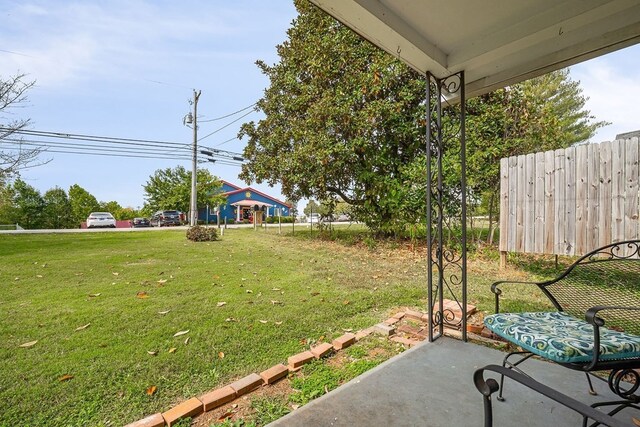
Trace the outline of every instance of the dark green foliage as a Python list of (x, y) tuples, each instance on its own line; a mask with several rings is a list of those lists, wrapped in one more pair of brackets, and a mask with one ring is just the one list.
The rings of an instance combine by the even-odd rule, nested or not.
[(206, 227), (198, 225), (197, 226), (191, 227), (187, 230), (187, 239), (193, 241), (197, 242), (210, 241), (215, 241), (218, 239), (217, 232), (216, 228), (212, 227)]
[[(188, 213), (190, 204), (192, 172), (187, 170), (182, 166), (156, 170), (143, 187), (145, 192), (145, 211), (149, 216), (158, 210), (173, 209)], [(206, 169), (197, 169), (197, 203), (199, 208), (207, 205), (211, 207), (218, 206), (224, 203), (225, 197), (220, 194), (222, 183)]]
[(81, 222), (85, 221), (91, 212), (99, 211), (100, 205), (95, 197), (86, 190), (75, 183), (70, 188), (68, 193), (71, 206), (72, 227), (80, 227)]
[[(265, 119), (244, 124), (238, 136), (249, 138), (243, 155), (250, 161), (243, 166), (241, 177), (248, 181), (282, 183), (282, 193), (290, 200), (315, 199), (331, 207), (339, 200), (350, 205), (349, 213), (354, 220), (363, 222), (378, 235), (415, 235), (415, 225), (426, 221), (425, 78), (392, 56), (375, 47), (307, 1), (296, 0), (299, 15), (288, 32), (288, 39), (277, 47), (280, 61), (272, 66), (258, 60), (259, 69), (270, 79), (270, 85), (256, 107), (265, 113)], [(563, 147), (588, 139), (605, 123), (596, 121), (584, 107), (586, 101), (577, 82), (571, 81), (565, 69), (476, 98), (468, 100), (467, 147), (467, 174), (470, 199), (490, 215), (491, 229), (497, 216), (497, 192), (499, 159), (507, 156)], [(457, 146), (446, 146), (444, 154), (445, 184), (445, 210), (448, 215), (460, 214), (459, 187), (460, 163)], [(458, 107), (449, 107), (444, 110), (445, 128), (449, 129), (448, 120)]]
[(314, 198), (318, 200), (338, 199), (357, 207), (358, 218), (371, 227), (386, 232), (381, 226), (392, 223), (399, 209), (405, 210), (399, 189), (407, 178), (403, 175), (406, 167), (424, 155), (424, 78), (401, 62), (372, 45), (306, 1), (295, 1), (299, 15), (288, 32), (288, 40), (278, 47), (280, 62), (272, 66), (258, 61), (258, 65), (272, 83), (257, 107), (265, 113), (264, 120), (245, 124), (239, 134), (249, 138), (244, 155), (250, 162), (243, 166), (242, 178), (249, 181), (281, 183), (283, 192), (289, 199)]

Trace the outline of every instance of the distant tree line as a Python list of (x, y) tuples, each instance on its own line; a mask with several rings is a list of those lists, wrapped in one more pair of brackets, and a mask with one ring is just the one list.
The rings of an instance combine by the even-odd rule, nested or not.
[(72, 185), (68, 192), (57, 186), (48, 190), (43, 194), (23, 180), (19, 178), (11, 182), (7, 182), (0, 186), (0, 225), (18, 224), (25, 229), (56, 229), (79, 228), (91, 212), (103, 211), (112, 213), (116, 219), (123, 220), (131, 219), (140, 214), (135, 209), (128, 207), (122, 207), (117, 201), (100, 202), (88, 191), (76, 184)]

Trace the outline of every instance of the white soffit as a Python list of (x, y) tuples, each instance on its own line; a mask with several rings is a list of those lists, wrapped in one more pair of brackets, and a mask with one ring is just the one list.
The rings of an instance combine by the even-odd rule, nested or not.
[(374, 44), (400, 59), (421, 73), (430, 72), (441, 79), (464, 69), (468, 98), (596, 57), (640, 42), (640, 0), (310, 0), (315, 4)]

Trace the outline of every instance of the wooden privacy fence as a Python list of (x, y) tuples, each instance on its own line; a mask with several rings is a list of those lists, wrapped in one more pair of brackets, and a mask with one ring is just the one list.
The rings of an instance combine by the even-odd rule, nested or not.
[(499, 248), (501, 252), (517, 252), (564, 255), (582, 255), (610, 243), (639, 237), (640, 200), (639, 195), (639, 138), (634, 138), (596, 144), (586, 144), (557, 150), (504, 158), (500, 162), (501, 183), (500, 188), (500, 235)]

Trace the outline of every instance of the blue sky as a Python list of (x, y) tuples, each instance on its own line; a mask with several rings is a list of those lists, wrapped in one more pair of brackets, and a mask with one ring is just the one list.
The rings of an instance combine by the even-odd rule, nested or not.
[[(4, 77), (21, 71), (38, 83), (29, 94), (29, 103), (17, 112), (20, 117), (31, 118), (35, 130), (191, 143), (192, 131), (181, 123), (190, 108), (189, 102), (194, 88), (202, 91), (198, 108), (201, 120), (218, 117), (251, 105), (261, 97), (268, 81), (254, 64), (258, 58), (272, 64), (278, 60), (275, 47), (286, 39), (286, 31), (296, 14), (291, 0), (142, 1), (138, 0), (70, 1), (25, 1), (1, 0), (0, 5), (0, 75)], [(23, 171), (23, 178), (43, 192), (56, 185), (66, 189), (77, 183), (103, 201), (115, 200), (125, 206), (139, 207), (143, 204), (143, 184), (156, 169), (183, 165), (190, 169), (190, 161), (109, 158), (55, 153), (46, 157), (53, 159), (47, 165)], [(580, 81), (585, 95), (590, 98), (587, 106), (598, 119), (614, 123), (599, 131), (593, 141), (612, 140), (617, 133), (640, 129), (637, 107), (640, 96), (640, 47), (636, 46), (572, 67), (571, 77)], [(235, 137), (242, 121), (261, 118), (258, 113), (253, 113), (206, 139), (201, 143), (240, 153), (245, 144), (237, 139), (217, 146)], [(223, 179), (240, 184), (237, 166), (209, 165), (209, 171)], [(206, 135), (238, 117), (200, 124), (200, 136)], [(260, 190), (281, 198), (280, 189), (254, 184)]]

